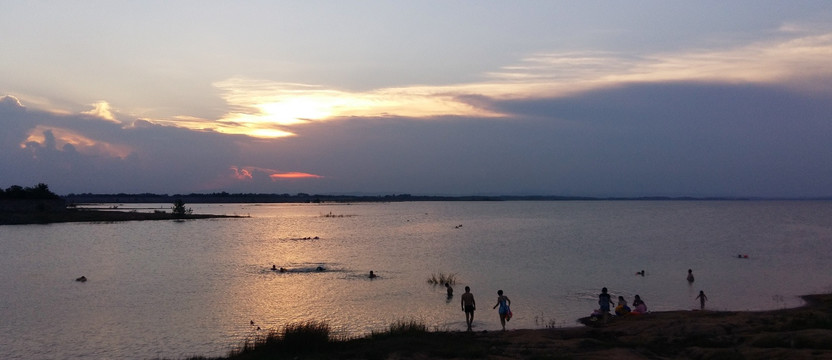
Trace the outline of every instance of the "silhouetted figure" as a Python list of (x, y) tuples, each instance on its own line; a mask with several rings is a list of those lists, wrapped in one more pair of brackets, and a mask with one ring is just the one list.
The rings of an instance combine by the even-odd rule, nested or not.
[(644, 276), (645, 275), (645, 271), (643, 270), (636, 272), (636, 275)]
[(472, 331), (472, 324), (474, 317), (475, 308), (476, 310), (474, 297), (472, 293), (470, 293), (470, 289), (467, 285), (465, 288), (465, 293), (461, 297), (461, 306), (466, 315), (467, 331)]
[(694, 277), (690, 268), (688, 271), (687, 280), (689, 283), (693, 283), (694, 281)]
[(623, 296), (619, 296), (618, 299), (618, 303), (615, 309), (615, 314), (618, 316), (622, 316), (628, 314), (631, 310)]
[(277, 265), (273, 265), (271, 269), (272, 271), (276, 271), (278, 270), (276, 266)]
[(598, 297), (598, 303), (600, 307), (600, 311), (604, 322), (607, 322), (610, 310), (613, 304), (611, 296), (608, 292), (608, 289), (605, 287), (603, 287), (601, 292)]
[(316, 269), (316, 271), (321, 272), (325, 271), (325, 268), (321, 266), (318, 266)]
[(445, 285), (447, 293), (447, 297), (450, 298), (454, 297), (453, 296), (453, 289), (446, 281)]
[(707, 301), (707, 297), (701, 289), (699, 293), (699, 295), (695, 298), (698, 299), (700, 302), (700, 309), (703, 310), (704, 310), (705, 302)]
[(499, 306), (498, 312), (500, 319), (503, 331), (505, 331), (505, 325), (506, 321), (510, 320), (511, 315), (510, 305), (511, 301), (508, 297), (503, 295), (503, 291), (498, 289), (497, 293), (498, 295), (497, 304), (492, 308), (495, 309)]
[(642, 314), (647, 313), (647, 309), (646, 305), (639, 295), (635, 295), (634, 299), (633, 304), (634, 309), (630, 312), (633, 314)]
[(369, 278), (371, 278), (372, 279), (377, 277), (377, 275), (371, 270), (369, 273)]
[(86, 282), (87, 280), (88, 279), (84, 276), (83, 276), (76, 278), (75, 281), (80, 282)]

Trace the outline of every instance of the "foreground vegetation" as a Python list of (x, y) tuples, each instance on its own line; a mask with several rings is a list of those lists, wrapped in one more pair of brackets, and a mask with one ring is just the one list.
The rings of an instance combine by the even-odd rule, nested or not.
[(430, 331), (420, 322), (404, 321), (391, 325), (388, 330), (360, 338), (333, 338), (326, 323), (312, 322), (288, 326), (279, 332), (269, 332), (266, 336), (248, 341), (223, 360), (285, 359), (606, 359), (832, 359), (832, 294), (804, 296), (808, 305), (798, 308), (759, 312), (674, 311), (620, 318), (601, 326), (527, 330), (464, 332)]

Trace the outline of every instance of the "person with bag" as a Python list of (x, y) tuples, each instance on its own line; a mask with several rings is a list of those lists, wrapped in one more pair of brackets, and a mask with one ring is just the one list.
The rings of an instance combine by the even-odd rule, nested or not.
[(503, 291), (499, 289), (497, 293), (498, 295), (497, 304), (492, 308), (496, 309), (499, 305), (499, 309), (498, 311), (503, 331), (505, 331), (505, 325), (506, 321), (510, 320), (512, 314), (510, 308), (511, 301), (508, 297), (503, 295)]

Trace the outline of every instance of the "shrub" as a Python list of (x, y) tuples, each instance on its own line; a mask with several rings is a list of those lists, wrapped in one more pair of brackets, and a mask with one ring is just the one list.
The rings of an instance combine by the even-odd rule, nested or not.
[(441, 272), (437, 274), (433, 273), (427, 280), (428, 283), (435, 285), (443, 285), (446, 283), (453, 285), (456, 283), (456, 273), (445, 274)]

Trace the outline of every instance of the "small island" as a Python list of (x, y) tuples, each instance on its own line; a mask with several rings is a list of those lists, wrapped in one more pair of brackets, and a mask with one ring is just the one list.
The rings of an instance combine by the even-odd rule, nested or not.
[(33, 187), (22, 187), (16, 184), (4, 190), (0, 188), (0, 225), (42, 224), (72, 222), (111, 222), (157, 220), (180, 220), (218, 218), (240, 218), (246, 216), (229, 215), (193, 214), (191, 209), (187, 208), (181, 199), (175, 200), (170, 212), (162, 211), (146, 212), (82, 209), (67, 205), (64, 199), (50, 191), (46, 184), (41, 183)]

